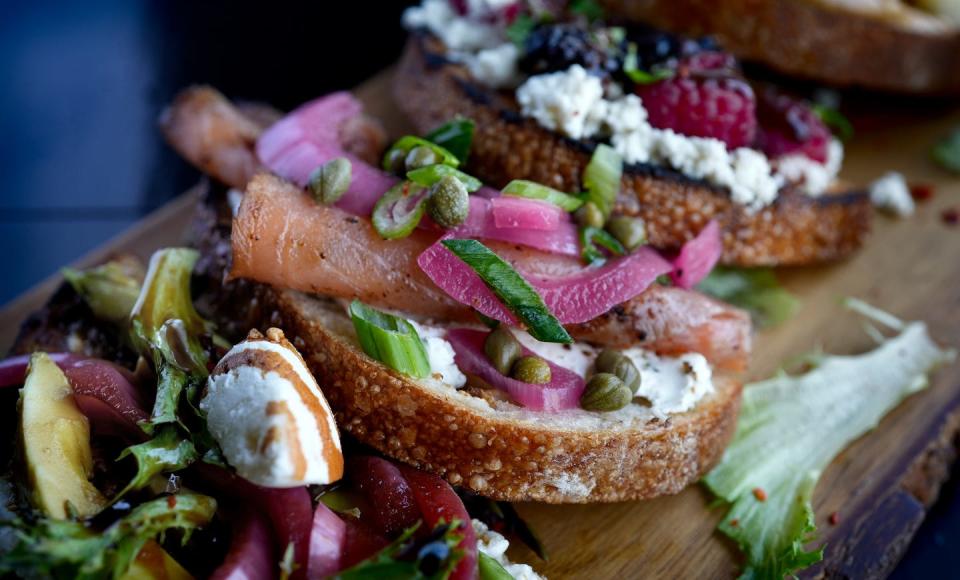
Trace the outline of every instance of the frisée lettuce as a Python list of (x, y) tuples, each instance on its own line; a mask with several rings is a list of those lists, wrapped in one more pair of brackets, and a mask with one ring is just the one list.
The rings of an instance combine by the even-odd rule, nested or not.
[(719, 465), (705, 477), (705, 483), (716, 495), (733, 505), (718, 529), (735, 540), (747, 556), (743, 578), (780, 578), (822, 560), (823, 548), (806, 551), (805, 544), (812, 540), (815, 529), (812, 496), (820, 475), (836, 455), (854, 440), (870, 430), (904, 398), (928, 386), (927, 373), (955, 356), (932, 341), (923, 322), (905, 323), (858, 300), (848, 300), (848, 307), (898, 333), (889, 339), (874, 333), (881, 341), (875, 350), (856, 356), (819, 355), (813, 361), (814, 369), (796, 377), (784, 374), (745, 387), (741, 415), (733, 441)]

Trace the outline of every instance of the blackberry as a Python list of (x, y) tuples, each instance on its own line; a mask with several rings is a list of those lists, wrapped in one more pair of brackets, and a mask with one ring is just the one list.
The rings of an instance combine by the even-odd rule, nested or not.
[(627, 30), (627, 41), (633, 43), (637, 46), (638, 66), (642, 69), (647, 70), (671, 60), (690, 56), (705, 51), (719, 51), (716, 41), (711, 37), (704, 37), (697, 39), (684, 38), (651, 27), (640, 25), (634, 25)]
[(579, 64), (589, 71), (606, 76), (616, 72), (621, 68), (624, 51), (624, 43), (607, 29), (597, 29), (593, 30), (574, 24), (543, 24), (534, 29), (527, 38), (524, 47), (524, 53), (519, 63), (520, 69), (531, 75), (564, 70), (575, 64)]

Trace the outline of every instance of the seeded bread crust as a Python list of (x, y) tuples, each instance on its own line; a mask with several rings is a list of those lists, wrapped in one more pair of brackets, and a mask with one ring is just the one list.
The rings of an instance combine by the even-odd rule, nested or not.
[(829, 1), (797, 0), (730, 0), (723, 2), (708, 0), (604, 0), (600, 3), (612, 14), (638, 21), (642, 21), (672, 32), (694, 35), (714, 35), (724, 47), (743, 59), (761, 62), (783, 73), (817, 80), (840, 86), (857, 86), (894, 92), (943, 95), (960, 93), (960, 27), (944, 24), (934, 31), (921, 24), (930, 17), (908, 7), (882, 15), (873, 15), (834, 5)]
[(733, 433), (740, 404), (741, 384), (731, 377), (715, 377), (716, 391), (702, 400), (691, 412), (671, 416), (665, 421), (653, 421), (627, 426), (605, 426), (584, 418), (588, 413), (550, 417), (543, 413), (523, 412), (513, 405), (498, 403), (513, 410), (495, 409), (482, 400), (447, 387), (425, 384), (396, 372), (365, 355), (350, 338), (335, 331), (336, 317), (347, 319), (329, 303), (292, 291), (268, 291), (273, 323), (281, 324), (321, 383), (341, 429), (388, 456), (443, 477), (451, 483), (499, 500), (557, 503), (609, 502), (645, 499), (678, 492), (708, 471), (720, 458)]
[[(783, 191), (775, 203), (751, 215), (743, 206), (732, 202), (727, 191), (661, 167), (637, 164), (626, 167), (622, 191), (617, 203), (618, 211), (645, 219), (649, 242), (657, 248), (676, 249), (699, 232), (710, 219), (718, 220), (723, 231), (723, 264), (743, 266), (802, 265), (842, 259), (858, 249), (869, 231), (872, 209), (864, 192), (838, 192), (813, 199), (796, 191)], [(435, 38), (415, 33), (409, 40), (395, 77), (394, 90), (397, 103), (420, 132), (425, 132), (459, 114), (477, 122), (468, 166), (470, 171), (492, 185), (502, 186), (513, 179), (529, 179), (566, 191), (579, 191), (583, 169), (588, 161), (594, 144), (571, 140), (539, 126), (535, 121), (522, 118), (510, 98), (475, 84), (463, 67), (445, 60), (442, 45)]]

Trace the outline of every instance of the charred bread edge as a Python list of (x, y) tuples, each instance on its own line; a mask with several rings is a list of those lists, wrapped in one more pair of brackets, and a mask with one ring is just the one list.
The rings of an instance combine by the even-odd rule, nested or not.
[[(588, 154), (592, 153), (599, 142), (591, 139), (575, 139), (541, 126), (526, 118), (516, 111), (497, 106), (491, 96), (492, 91), (473, 81), (458, 76), (453, 78), (465, 97), (475, 104), (494, 108), (503, 121), (513, 124), (533, 124), (541, 130), (561, 140), (571, 147)], [(673, 181), (680, 184), (706, 188), (720, 195), (729, 196), (729, 189), (709, 182), (703, 179), (692, 177), (668, 167), (647, 163), (628, 163), (623, 166), (626, 173), (641, 176)], [(447, 66), (460, 66), (441, 53), (429, 48), (428, 43), (432, 38), (434, 42), (440, 42), (427, 31), (417, 30), (410, 35), (412, 41), (416, 43), (423, 56), (426, 67), (432, 70), (440, 70)], [(835, 194), (825, 195), (816, 197), (808, 196), (816, 205), (850, 204), (858, 202), (867, 196), (866, 190), (854, 189)], [(783, 197), (779, 196), (774, 200), (773, 205), (781, 203)], [(792, 188), (782, 188), (781, 192), (790, 190)]]

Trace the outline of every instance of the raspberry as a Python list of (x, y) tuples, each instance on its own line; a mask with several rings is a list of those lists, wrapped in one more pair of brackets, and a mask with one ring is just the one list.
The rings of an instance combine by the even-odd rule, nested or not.
[(828, 146), (832, 138), (832, 132), (806, 103), (768, 88), (761, 93), (757, 109), (760, 126), (757, 132), (756, 147), (772, 158), (794, 153), (800, 153), (817, 162), (826, 163), (828, 155)]
[(734, 75), (735, 63), (730, 55), (710, 51), (698, 53), (683, 59), (678, 63), (675, 77), (649, 85), (637, 85), (635, 92), (641, 98), (648, 113), (648, 119), (653, 126), (664, 129), (671, 129), (683, 135), (713, 138), (723, 141), (730, 149), (747, 146), (754, 142), (756, 129), (755, 96), (750, 86), (742, 79)]

